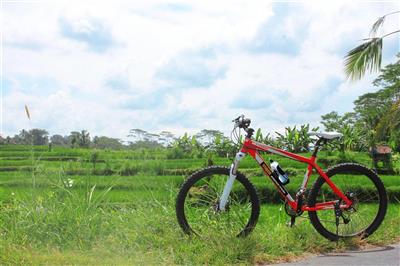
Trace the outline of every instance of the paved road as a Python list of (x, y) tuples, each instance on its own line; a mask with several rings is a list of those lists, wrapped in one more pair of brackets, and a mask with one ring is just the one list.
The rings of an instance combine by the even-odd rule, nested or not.
[(349, 251), (337, 253), (329, 253), (312, 257), (302, 260), (295, 262), (290, 263), (276, 264), (280, 266), (287, 265), (319, 265), (317, 266), (340, 265), (342, 266), (347, 265), (373, 265), (400, 266), (400, 244), (399, 244), (380, 247), (370, 249)]

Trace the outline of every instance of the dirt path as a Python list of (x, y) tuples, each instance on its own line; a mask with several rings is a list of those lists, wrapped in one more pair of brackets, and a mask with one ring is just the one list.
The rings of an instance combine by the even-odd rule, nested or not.
[(286, 263), (276, 264), (274, 265), (316, 265), (320, 266), (339, 265), (375, 265), (400, 266), (400, 244), (395, 244), (382, 247), (378, 247), (364, 250), (355, 250), (343, 252), (331, 253), (323, 254), (298, 261), (290, 263)]

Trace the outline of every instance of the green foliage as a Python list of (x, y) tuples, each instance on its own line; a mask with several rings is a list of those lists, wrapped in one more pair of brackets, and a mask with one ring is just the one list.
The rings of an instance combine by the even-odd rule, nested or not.
[(147, 149), (145, 150), (160, 148), (163, 146), (161, 144), (155, 141), (145, 140), (144, 141), (140, 140), (141, 141), (132, 142), (129, 144), (129, 148), (132, 149)]
[(178, 138), (173, 142), (171, 146), (172, 146), (167, 155), (167, 158), (172, 159), (192, 158), (201, 157), (204, 150), (203, 148), (198, 141), (197, 141), (195, 136), (190, 137), (186, 132), (182, 137)]
[(378, 31), (381, 27), (383, 24), (385, 20), (385, 17), (387, 16), (383, 16), (379, 18), (378, 19), (373, 25), (370, 31), (370, 36), (374, 37), (376, 36)]
[(357, 80), (362, 78), (367, 70), (371, 72), (379, 70), (381, 66), (382, 56), (382, 38), (375, 38), (377, 37), (368, 39), (363, 43), (348, 52), (345, 59), (345, 72), (348, 77), (353, 80)]
[[(318, 235), (306, 219), (299, 218), (296, 226), (289, 231), (285, 223), (289, 220), (281, 204), (262, 204), (260, 220), (253, 234), (246, 238), (240, 238), (225, 236), (212, 236), (205, 238), (184, 236), (176, 222), (174, 205), (178, 187), (182, 181), (182, 177), (164, 177), (138, 176), (120, 178), (110, 191), (108, 184), (101, 189), (101, 184), (107, 184), (109, 178), (98, 179), (96, 188), (82, 189), (74, 183), (72, 187), (64, 187), (61, 182), (47, 190), (38, 192), (34, 195), (20, 191), (0, 195), (2, 202), (0, 216), (1, 249), (0, 260), (4, 264), (92, 264), (144, 264), (148, 265), (163, 264), (173, 265), (212, 264), (268, 264), (300, 256), (306, 252), (320, 252), (357, 246), (366, 242), (330, 242)], [(375, 234), (367, 240), (367, 244), (379, 244), (390, 243), (399, 238), (398, 225), (398, 216), (399, 206), (391, 204), (383, 224)], [(273, 199), (273, 186), (269, 187), (258, 185), (263, 201)], [(265, 177), (259, 177), (255, 182), (262, 181), (265, 185)], [(291, 182), (296, 180), (293, 176)]]
[(344, 126), (348, 125), (354, 125), (355, 122), (357, 118), (356, 113), (352, 112), (346, 113), (342, 116), (341, 116), (335, 111), (333, 111), (329, 113), (321, 116), (322, 120), (321, 122), (324, 126), (327, 131), (337, 131), (337, 132), (341, 131)]
[(398, 117), (399, 119), (400, 85), (400, 59), (395, 64), (391, 64), (384, 68), (381, 75), (374, 81), (374, 86), (383, 86), (385, 87), (373, 93), (368, 93), (361, 96), (354, 102), (355, 106), (354, 110), (358, 115), (358, 119), (357, 123), (360, 128), (364, 129), (365, 135), (371, 145), (377, 142), (388, 141), (393, 133), (394, 136), (399, 126)]
[(14, 136), (13, 138), (9, 137), (5, 138), (7, 139), (2, 139), (2, 142), (11, 144), (28, 145), (46, 145), (48, 142), (48, 137), (49, 133), (46, 130), (42, 129), (35, 128), (28, 131), (23, 129), (22, 129), (19, 134)]
[(267, 133), (263, 139), (262, 142), (266, 144), (267, 145), (274, 146), (278, 146), (279, 144), (271, 135), (270, 133)]
[[(258, 189), (262, 203), (260, 220), (253, 234), (248, 238), (225, 237), (189, 238), (183, 235), (176, 222), (174, 205), (178, 190), (187, 175), (207, 163), (206, 157), (199, 159), (166, 159), (167, 148), (154, 153), (143, 150), (90, 150), (83, 148), (72, 149), (58, 146), (48, 153), (46, 146), (3, 145), (0, 152), (2, 167), (18, 166), (14, 171), (0, 172), (0, 248), (0, 261), (4, 264), (147, 264), (265, 264), (310, 252), (346, 247), (346, 242), (332, 243), (317, 235), (309, 223), (300, 219), (295, 228), (290, 230), (285, 226), (288, 219), (279, 200), (279, 194), (272, 183), (268, 181), (252, 158), (246, 157), (241, 163), (241, 170), (249, 176)], [(372, 237), (367, 239), (368, 243), (385, 243), (398, 239), (398, 207), (395, 203), (399, 196), (398, 176), (382, 176), (392, 202), (384, 223)], [(291, 178), (287, 188), (293, 194), (297, 191), (305, 171), (305, 165), (287, 158), (271, 155), (271, 159), (276, 159)], [(367, 163), (369, 159), (366, 153), (347, 152), (342, 155), (335, 151), (329, 156), (321, 151), (318, 163), (325, 158), (327, 167), (343, 160)], [(30, 173), (17, 169), (30, 164), (29, 156), (31, 147), (34, 151), (37, 179), (36, 186), (33, 190)], [(206, 155), (217, 165), (229, 165), (232, 160), (219, 157), (207, 150)], [(92, 156), (97, 158), (96, 172), (92, 174)], [(104, 175), (105, 169), (113, 171), (112, 176)], [(71, 169), (78, 171), (71, 175), (66, 172)], [(400, 166), (396, 158), (395, 167)], [(144, 159), (151, 155), (153, 159)], [(170, 176), (165, 173), (175, 174)]]
[(400, 153), (395, 153), (397, 154), (393, 154), (392, 158), (393, 166), (394, 164), (394, 169), (393, 169), (396, 174), (400, 175)]
[(262, 128), (258, 128), (255, 135), (255, 140), (259, 142), (262, 142), (264, 140), (263, 135), (261, 129)]
[(96, 163), (98, 162), (99, 156), (99, 152), (95, 150), (93, 150), (90, 154), (89, 162), (91, 162), (93, 166), (93, 172), (95, 172), (96, 168)]
[(343, 151), (361, 151), (366, 150), (366, 146), (363, 142), (361, 136), (361, 132), (359, 128), (348, 124), (344, 126), (343, 127), (340, 131), (343, 135), (341, 142), (342, 142), (340, 150)]
[(27, 245), (65, 247), (83, 249), (91, 248), (103, 231), (106, 224), (107, 217), (101, 209), (101, 205), (105, 202), (106, 196), (110, 189), (106, 189), (96, 194), (94, 185), (85, 194), (71, 188), (71, 182), (65, 181), (58, 184), (51, 190), (41, 193), (26, 194), (19, 197), (13, 196), (7, 205), (3, 206), (0, 218), (2, 224), (14, 225), (7, 227), (1, 227), (2, 235), (16, 244), (23, 246)]
[[(276, 141), (278, 146), (292, 152), (304, 152), (309, 151), (309, 144), (311, 143), (311, 139), (307, 132), (310, 132), (310, 128), (309, 123), (305, 125), (301, 125), (298, 130), (295, 125), (293, 128), (289, 127), (285, 127), (285, 132), (282, 134), (276, 131), (277, 137)], [(311, 131), (317, 131), (319, 127), (311, 129)]]
[(93, 139), (93, 145), (95, 148), (102, 149), (108, 149), (119, 150), (124, 148), (124, 147), (120, 140), (115, 138), (112, 138), (104, 136), (95, 136)]
[(69, 142), (68, 137), (64, 137), (61, 135), (57, 134), (50, 136), (50, 143), (53, 145), (65, 146), (68, 145)]
[(190, 136), (186, 133), (181, 137), (175, 139), (175, 140), (167, 150), (167, 158), (170, 159), (197, 158), (203, 158), (208, 157), (212, 154), (224, 157), (228, 155), (233, 155), (236, 151), (236, 149), (232, 142), (220, 132), (215, 130), (202, 130), (200, 133), (193, 136)]
[(132, 176), (138, 174), (140, 170), (140, 166), (136, 163), (127, 161), (125, 161), (118, 172), (119, 175), (124, 176)]
[(88, 148), (90, 144), (90, 133), (85, 130), (80, 131), (82, 132), (74, 131), (71, 132), (69, 137), (71, 146), (73, 148), (75, 147)]
[(322, 116), (322, 123), (327, 131), (337, 131), (344, 134), (343, 145), (336, 141), (329, 144), (331, 148), (339, 150), (350, 150), (365, 151), (379, 143), (384, 143), (389, 144), (394, 150), (400, 150), (400, 138), (399, 136), (400, 128), (400, 59), (396, 63), (386, 66), (378, 77), (373, 83), (375, 87), (384, 87), (373, 93), (367, 93), (358, 97), (354, 102), (354, 112), (345, 113), (342, 117), (336, 112), (332, 112)]
[(375, 137), (377, 141), (386, 141), (391, 146), (398, 151), (400, 151), (400, 100), (393, 104), (390, 108), (388, 112), (384, 114), (378, 123), (376, 127), (376, 135)]
[(373, 25), (370, 31), (371, 38), (365, 39), (363, 43), (348, 52), (345, 58), (345, 72), (346, 76), (352, 80), (357, 80), (362, 78), (367, 70), (371, 72), (380, 70), (381, 66), (382, 56), (382, 47), (383, 39), (393, 34), (399, 33), (400, 31), (399, 29), (391, 32), (379, 37), (377, 37), (378, 30), (382, 27), (386, 17), (395, 14), (400, 13), (400, 11), (396, 11), (385, 15), (379, 18)]
[(357, 114), (353, 112), (345, 113), (342, 117), (336, 112), (332, 112), (321, 116), (322, 120), (321, 122), (324, 126), (326, 131), (335, 131), (343, 134), (343, 137), (341, 139), (330, 141), (325, 148), (329, 150), (334, 150), (347, 151), (351, 150), (360, 151), (365, 151), (368, 145), (367, 145), (364, 137), (363, 132), (360, 127), (355, 126), (357, 119)]
[(203, 144), (206, 148), (216, 142), (216, 139), (221, 137), (222, 135), (223, 137), (223, 133), (217, 130), (209, 129), (204, 129), (199, 132), (199, 133), (195, 135), (196, 139), (203, 143)]
[(229, 138), (226, 137), (221, 133), (215, 136), (214, 142), (206, 149), (209, 151), (216, 154), (217, 156), (224, 157), (232, 156), (237, 152), (237, 148), (236, 147)]

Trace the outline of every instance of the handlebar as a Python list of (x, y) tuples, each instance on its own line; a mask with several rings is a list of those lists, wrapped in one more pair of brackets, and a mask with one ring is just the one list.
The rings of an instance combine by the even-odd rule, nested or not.
[(249, 138), (251, 138), (254, 131), (254, 129), (250, 128), (249, 128), (251, 121), (251, 119), (243, 117), (245, 116), (243, 115), (240, 116), (233, 120), (231, 121), (235, 123), (235, 127), (243, 128), (246, 133), (247, 133), (246, 137)]
[(240, 128), (246, 129), (250, 126), (251, 120), (251, 119), (243, 117), (245, 116), (243, 115), (240, 116), (233, 120), (231, 121), (235, 123), (235, 127), (236, 126)]

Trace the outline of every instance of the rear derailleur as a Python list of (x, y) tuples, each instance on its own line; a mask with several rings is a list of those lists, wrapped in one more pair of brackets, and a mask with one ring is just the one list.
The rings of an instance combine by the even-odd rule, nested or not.
[(342, 218), (344, 224), (348, 224), (350, 221), (350, 219), (349, 218), (344, 216), (343, 211), (340, 207), (342, 201), (340, 198), (334, 205), (335, 219), (336, 217), (335, 221), (336, 227), (338, 227), (340, 222), (340, 218)]
[(343, 224), (348, 224), (350, 221), (351, 220), (343, 215), (343, 211), (340, 207), (342, 201), (340, 198), (334, 205), (335, 220), (336, 230), (337, 240), (339, 240), (339, 230), (340, 218), (342, 218), (343, 222)]

